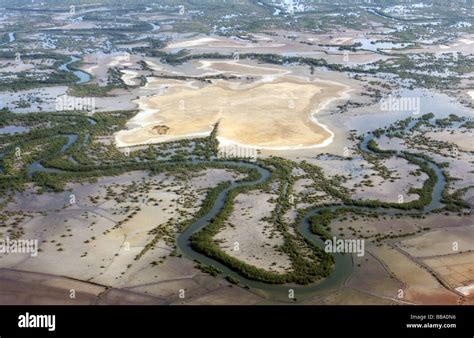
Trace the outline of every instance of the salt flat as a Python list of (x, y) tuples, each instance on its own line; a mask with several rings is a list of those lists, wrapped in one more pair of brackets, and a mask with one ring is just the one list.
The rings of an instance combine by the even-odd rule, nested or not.
[[(222, 80), (217, 80), (205, 85), (195, 85), (194, 81), (158, 81), (158, 94), (138, 99), (140, 113), (131, 120), (128, 125), (129, 129), (116, 133), (116, 144), (121, 147), (155, 143), (197, 135), (206, 135), (210, 133), (214, 125), (219, 122), (218, 137), (224, 143), (233, 143), (265, 149), (276, 149), (309, 148), (326, 145), (332, 141), (333, 133), (326, 127), (316, 120), (317, 113), (335, 100), (346, 98), (349, 88), (345, 85), (330, 81), (316, 80), (311, 81), (285, 75), (268, 75), (268, 68), (257, 69), (257, 73), (263, 74), (263, 79), (250, 83)], [(251, 67), (239, 64), (233, 71), (243, 71), (247, 76)], [(220, 62), (216, 67), (224, 71), (231, 71), (231, 65)], [(166, 134), (155, 132), (159, 125), (168, 127)]]

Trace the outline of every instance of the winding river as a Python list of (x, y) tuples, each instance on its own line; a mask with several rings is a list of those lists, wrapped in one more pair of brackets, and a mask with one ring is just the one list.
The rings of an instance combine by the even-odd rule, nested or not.
[[(239, 281), (240, 285), (250, 289), (251, 291), (268, 299), (285, 302), (294, 302), (289, 296), (289, 290), (293, 290), (295, 299), (299, 300), (320, 295), (343, 285), (353, 270), (353, 263), (352, 256), (348, 254), (334, 254), (335, 262), (333, 270), (330, 276), (315, 283), (307, 285), (300, 285), (286, 284), (282, 285), (265, 283), (247, 279), (223, 264), (194, 250), (191, 246), (190, 240), (192, 235), (209, 225), (222, 209), (228, 197), (230, 191), (242, 186), (252, 186), (265, 182), (270, 178), (271, 174), (268, 170), (255, 163), (227, 161), (226, 164), (231, 164), (236, 167), (244, 167), (258, 170), (259, 178), (254, 181), (248, 181), (234, 182), (218, 195), (211, 210), (177, 236), (177, 245), (180, 252), (190, 259), (198, 261), (203, 264), (219, 269), (224, 277), (229, 276)], [(347, 206), (342, 204), (329, 207), (318, 207), (308, 211), (298, 226), (298, 231), (307, 239), (315, 245), (324, 248), (324, 242), (316, 235), (312, 233), (309, 222), (310, 218), (318, 213), (323, 209), (335, 209)], [(422, 161), (427, 162), (439, 177), (433, 190), (431, 202), (424, 208), (423, 212), (428, 212), (442, 207), (441, 195), (446, 183), (443, 172), (436, 164), (418, 157)], [(374, 208), (358, 207), (359, 210), (376, 212), (387, 215), (404, 214), (413, 214), (413, 211), (390, 208)], [(30, 165), (28, 172), (30, 176), (37, 172), (64, 172), (64, 171), (43, 167), (40, 160)], [(62, 154), (77, 141), (79, 135), (68, 135), (68, 141), (61, 149)], [(375, 137), (371, 133), (360, 143), (360, 150), (375, 154), (367, 148), (367, 143)], [(412, 124), (407, 127), (411, 128)]]
[(80, 79), (75, 83), (78, 84), (83, 84), (90, 81), (91, 79), (91, 75), (83, 71), (79, 70), (71, 70), (68, 66), (71, 64), (80, 60), (81, 59), (75, 56), (71, 56), (69, 61), (59, 66), (59, 70), (70, 72), (71, 72)]
[[(191, 246), (190, 241), (192, 235), (204, 228), (219, 214), (225, 204), (230, 191), (242, 186), (252, 186), (265, 182), (270, 178), (271, 174), (268, 170), (254, 163), (232, 161), (226, 163), (238, 167), (244, 167), (257, 170), (260, 176), (256, 181), (234, 182), (218, 195), (211, 210), (177, 236), (177, 244), (179, 251), (189, 258), (221, 270), (223, 276), (228, 276), (238, 280), (241, 285), (248, 288), (253, 292), (269, 299), (285, 302), (293, 302), (288, 296), (290, 289), (294, 291), (295, 299), (300, 300), (326, 293), (343, 285), (353, 270), (353, 263), (352, 256), (348, 254), (334, 254), (335, 262), (333, 270), (330, 276), (313, 284), (305, 285), (282, 285), (268, 284), (248, 279), (219, 262), (194, 250)], [(446, 181), (444, 174), (437, 164), (418, 157), (418, 159), (427, 163), (434, 171), (438, 178), (433, 190), (431, 203), (424, 207), (423, 212), (430, 212), (443, 206), (441, 200)], [(313, 244), (323, 248), (325, 243), (318, 236), (312, 233), (309, 222), (310, 218), (328, 207), (317, 207), (307, 212), (298, 226), (298, 231)], [(70, 60), (59, 67), (60, 70), (72, 72), (79, 78), (76, 84), (82, 84), (91, 80), (91, 76), (87, 73), (79, 70), (71, 70), (67, 66), (81, 59), (75, 56), (71, 56)], [(36, 172), (60, 173), (65, 171), (51, 168), (45, 168), (41, 163), (45, 158), (32, 163), (27, 170), (29, 178)], [(359, 207), (360, 210), (375, 211), (381, 214), (391, 215), (398, 214), (409, 214), (414, 212), (391, 208), (371, 208)], [(68, 140), (59, 153), (64, 153), (79, 139), (77, 134), (67, 134)], [(375, 137), (369, 133), (360, 144), (360, 150), (374, 154), (367, 146), (368, 142)], [(15, 37), (14, 33), (9, 33), (9, 41), (4, 44), (14, 41)], [(330, 209), (345, 207), (345, 205), (333, 205)], [(416, 121), (412, 121), (407, 128), (411, 129)], [(153, 25), (153, 29), (158, 28), (158, 26)], [(0, 154), (1, 159), (5, 154)], [(91, 124), (95, 123), (92, 119)]]
[[(178, 246), (181, 252), (191, 259), (196, 260), (206, 265), (210, 265), (222, 271), (224, 276), (229, 276), (239, 281), (241, 285), (248, 287), (253, 291), (267, 298), (282, 301), (291, 301), (288, 296), (290, 289), (294, 291), (295, 299), (301, 299), (311, 297), (341, 286), (350, 275), (353, 269), (352, 256), (347, 254), (334, 254), (335, 264), (330, 276), (318, 282), (308, 285), (276, 285), (263, 283), (245, 278), (221, 263), (213, 259), (193, 250), (190, 243), (190, 239), (193, 234), (207, 226), (223, 207), (228, 194), (231, 190), (243, 185), (253, 185), (261, 183), (269, 179), (271, 173), (256, 164), (244, 163), (233, 163), (236, 165), (250, 167), (259, 171), (260, 178), (253, 182), (235, 183), (219, 194), (212, 209), (200, 219), (191, 225), (178, 236)], [(318, 207), (311, 210), (306, 214), (298, 227), (299, 232), (307, 239), (317, 246), (324, 248), (324, 242), (316, 235), (312, 233), (309, 221), (312, 216), (316, 215), (323, 209), (329, 209), (333, 210), (346, 206), (341, 204), (330, 207)], [(417, 157), (418, 159), (428, 163), (438, 176), (437, 182), (433, 190), (431, 202), (423, 209), (425, 213), (442, 207), (441, 195), (446, 183), (443, 172), (436, 164)], [(373, 208), (359, 207), (358, 210), (375, 211), (386, 215), (409, 214), (414, 212), (391, 208)], [(367, 148), (367, 143), (375, 137), (369, 134), (360, 145), (361, 150), (375, 154)]]
[[(41, 162), (47, 159), (56, 155), (58, 154), (54, 154), (50, 156), (51, 157), (41, 159), (34, 162), (28, 167), (28, 177), (32, 178), (30, 177), (36, 172), (61, 173), (65, 171), (53, 168), (47, 168), (42, 165)], [(76, 134), (69, 134), (65, 135), (68, 139), (65, 145), (63, 145), (60, 151), (61, 154), (68, 150), (77, 140), (80, 137)]]

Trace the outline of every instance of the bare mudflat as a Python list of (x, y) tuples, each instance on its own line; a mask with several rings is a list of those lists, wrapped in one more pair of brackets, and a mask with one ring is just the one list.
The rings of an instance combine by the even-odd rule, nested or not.
[(272, 43), (273, 40), (262, 36), (261, 42), (252, 43), (249, 41), (235, 38), (233, 39), (226, 39), (219, 37), (201, 37), (188, 40), (190, 39), (174, 42), (169, 44), (166, 49), (170, 50), (196, 47), (207, 48), (272, 48), (283, 47), (286, 45), (282, 43)]
[(196, 135), (205, 135), (210, 133), (214, 125), (219, 122), (218, 135), (220, 141), (225, 144), (229, 142), (267, 149), (309, 148), (327, 145), (332, 141), (333, 133), (313, 117), (319, 111), (335, 100), (345, 98), (347, 87), (338, 83), (323, 81), (307, 81), (287, 76), (283, 76), (268, 82), (255, 82), (250, 85), (222, 80), (216, 81), (203, 87), (196, 87), (188, 81), (174, 81), (168, 84), (166, 92), (160, 95), (155, 95), (137, 100), (142, 111), (128, 124), (132, 129), (119, 132), (116, 136), (117, 145), (121, 147), (161, 142)]
[(279, 273), (283, 273), (292, 269), (291, 262), (288, 255), (281, 253), (280, 247), (284, 244), (284, 240), (280, 232), (272, 226), (272, 224), (263, 219), (271, 217), (271, 213), (274, 206), (270, 201), (273, 198), (278, 198), (277, 194), (268, 194), (260, 192), (253, 192), (246, 194), (242, 194), (237, 197), (235, 209), (225, 227), (214, 239), (219, 242), (220, 247), (229, 255), (233, 256), (259, 268)]

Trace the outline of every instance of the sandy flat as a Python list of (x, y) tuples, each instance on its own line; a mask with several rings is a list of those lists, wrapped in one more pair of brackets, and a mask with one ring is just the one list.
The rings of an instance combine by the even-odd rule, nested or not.
[[(102, 292), (107, 289), (103, 286), (71, 279), (65, 277), (50, 275), (43, 273), (36, 273), (6, 269), (0, 269), (0, 284), (1, 288), (0, 299), (0, 304), (5, 305), (33, 304), (38, 305), (93, 305)], [(75, 298), (70, 298), (72, 289), (75, 293)]]
[[(461, 228), (438, 229), (413, 238), (406, 239), (400, 243), (400, 247), (411, 255), (417, 257), (424, 257), (436, 255), (446, 255), (474, 250), (474, 230), (469, 227), (459, 227)], [(457, 249), (453, 249), (455, 242), (457, 245)]]
[(121, 70), (122, 74), (123, 72), (122, 79), (126, 85), (132, 85), (130, 86), (136, 85), (136, 78), (138, 75), (139, 74), (135, 71), (127, 70)]
[[(179, 81), (183, 84), (170, 87), (164, 94), (147, 97), (138, 100), (141, 112), (128, 125), (130, 129), (116, 133), (116, 142), (119, 147), (160, 142), (192, 135), (207, 135), (219, 120), (218, 136), (222, 142), (231, 142), (265, 149), (308, 148), (327, 144), (332, 141), (333, 133), (315, 119), (314, 115), (334, 100), (345, 98), (348, 87), (338, 83), (321, 81), (305, 81), (288, 77), (280, 77), (270, 82), (239, 87), (235, 82), (219, 81), (201, 88), (194, 88), (187, 82)], [(152, 129), (158, 125), (166, 125), (169, 129), (165, 135), (159, 135)]]
[(268, 43), (268, 39), (263, 43), (253, 43), (243, 40), (232, 39), (228, 39), (209, 37), (202, 37), (189, 40), (184, 40), (175, 42), (168, 44), (165, 50), (178, 49), (194, 47), (219, 48), (258, 48), (263, 46), (269, 48), (283, 47), (285, 45), (281, 43)]
[(127, 54), (123, 55), (119, 55), (111, 56), (110, 59), (111, 59), (109, 63), (106, 65), (109, 67), (115, 67), (122, 64), (124, 66), (130, 66), (133, 64), (129, 62), (130, 60), (130, 56)]
[(406, 285), (404, 292), (403, 300), (420, 304), (456, 304), (457, 298), (455, 294), (447, 290), (438, 282), (434, 276), (404, 255), (396, 250), (385, 246), (373, 248), (373, 253), (384, 262), (392, 273)]
[(466, 38), (461, 38), (463, 39), (459, 39), (459, 41), (465, 44), (469, 45), (474, 44), (474, 40)]
[(433, 270), (448, 284), (457, 291), (465, 295), (469, 295), (469, 291), (474, 297), (474, 283), (473, 285), (474, 277), (474, 252), (463, 253), (451, 254), (443, 256), (436, 256), (433, 258), (424, 259), (423, 262)]
[(197, 46), (201, 45), (205, 45), (212, 42), (219, 41), (218, 39), (212, 38), (201, 38), (192, 40), (187, 40), (171, 43), (167, 45), (167, 49), (183, 48)]
[[(429, 132), (424, 135), (429, 138), (434, 140), (448, 142), (456, 145), (460, 151), (474, 151), (474, 142), (473, 133), (462, 133), (458, 131), (442, 130), (444, 131)], [(474, 96), (474, 90), (473, 93)]]
[(351, 37), (336, 37), (338, 38), (334, 38), (329, 42), (332, 44), (351, 44), (349, 43), (353, 41), (353, 38)]
[[(165, 228), (170, 220), (183, 220), (195, 213), (205, 195), (197, 192), (224, 181), (233, 180), (234, 173), (223, 169), (213, 169), (204, 171), (184, 182), (163, 173), (150, 178), (146, 172), (134, 172), (112, 177), (104, 177), (95, 183), (81, 185), (72, 183), (68, 186), (74, 191), (76, 203), (63, 208), (70, 193), (64, 193), (36, 195), (29, 191), (17, 195), (15, 201), (9, 204), (8, 209), (34, 213), (39, 210), (45, 214), (36, 213), (33, 218), (28, 218), (21, 224), (25, 239), (39, 239), (40, 254), (36, 257), (31, 257), (27, 254), (5, 255), (0, 258), (0, 268), (16, 269), (26, 271), (46, 273), (95, 282), (104, 285), (121, 286), (131, 281), (134, 283), (155, 281), (164, 276), (164, 272), (156, 273), (150, 263), (170, 254), (170, 242), (162, 238), (154, 250), (150, 250), (138, 262), (134, 259), (154, 236), (148, 232), (159, 226)], [(126, 193), (125, 198), (107, 198), (108, 188), (116, 194)], [(181, 196), (188, 202), (186, 207), (177, 204), (177, 199)], [(124, 242), (128, 243), (128, 248), (124, 247)], [(132, 210), (137, 211), (130, 217)], [(133, 186), (133, 192), (128, 191)], [(177, 270), (176, 263), (173, 269)]]
[(288, 74), (289, 71), (279, 68), (268, 67), (247, 65), (248, 64), (241, 63), (234, 61), (214, 61), (200, 60), (199, 63), (201, 64), (197, 69), (208, 69), (217, 71), (220, 73), (225, 73), (225, 72), (238, 74), (241, 75), (281, 75)]

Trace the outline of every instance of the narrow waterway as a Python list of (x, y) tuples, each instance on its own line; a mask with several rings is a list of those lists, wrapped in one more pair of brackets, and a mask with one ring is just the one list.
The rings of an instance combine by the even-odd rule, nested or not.
[(83, 84), (90, 81), (91, 79), (91, 75), (83, 71), (79, 70), (73, 70), (69, 69), (69, 65), (80, 60), (81, 59), (75, 56), (71, 56), (70, 60), (67, 62), (59, 66), (59, 70), (70, 72), (71, 72), (80, 79), (75, 83), (79, 84)]
[[(295, 302), (289, 298), (290, 289), (294, 294), (295, 299), (300, 300), (318, 295), (340, 287), (353, 271), (353, 263), (352, 256), (348, 254), (334, 254), (335, 262), (331, 275), (315, 283), (307, 285), (269, 284), (248, 279), (242, 276), (225, 265), (192, 249), (190, 240), (192, 235), (209, 225), (220, 212), (224, 206), (230, 191), (242, 186), (252, 186), (265, 182), (271, 177), (271, 173), (266, 169), (255, 163), (229, 161), (224, 163), (237, 167), (243, 167), (258, 170), (259, 178), (254, 181), (242, 181), (233, 183), (218, 195), (211, 210), (177, 236), (177, 245), (180, 252), (190, 259), (218, 269), (222, 272), (223, 277), (229, 276), (239, 281), (240, 285), (268, 299), (285, 302)], [(433, 192), (431, 202), (424, 208), (423, 212), (429, 212), (442, 206), (441, 195), (446, 183), (442, 170), (434, 163), (418, 158), (428, 163), (438, 176)], [(310, 218), (328, 207), (318, 207), (308, 211), (298, 226), (298, 231), (313, 244), (324, 249), (324, 242), (316, 235), (312, 233), (309, 222)], [(413, 211), (408, 211), (392, 208), (373, 208), (359, 207), (363, 211), (377, 212), (384, 215), (407, 214), (413, 214)], [(47, 172), (60, 173), (65, 171), (50, 168), (46, 168), (41, 165), (41, 160), (32, 163), (27, 172), (30, 176), (37, 172)], [(68, 141), (61, 149), (62, 154), (77, 141), (79, 135), (68, 135)], [(376, 154), (367, 149), (367, 143), (375, 137), (369, 133), (360, 145), (360, 150)], [(335, 205), (328, 208), (334, 210), (346, 205)], [(194, 164), (203, 162), (195, 161)], [(411, 124), (406, 128), (412, 128)]]

